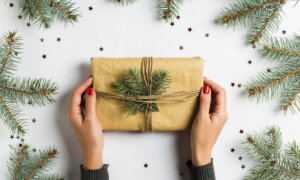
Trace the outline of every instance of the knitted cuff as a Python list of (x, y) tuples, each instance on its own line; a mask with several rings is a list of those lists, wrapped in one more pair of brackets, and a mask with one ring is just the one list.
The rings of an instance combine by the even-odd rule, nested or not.
[(190, 159), (187, 163), (187, 167), (188, 166), (191, 172), (192, 180), (216, 180), (215, 175), (213, 163), (213, 159), (211, 159), (211, 163), (201, 166), (195, 166), (193, 165), (191, 160)]
[(80, 165), (81, 173), (81, 180), (109, 180), (108, 169), (107, 169), (109, 165), (108, 164), (104, 164), (102, 168), (94, 170), (92, 170), (84, 168), (82, 164)]

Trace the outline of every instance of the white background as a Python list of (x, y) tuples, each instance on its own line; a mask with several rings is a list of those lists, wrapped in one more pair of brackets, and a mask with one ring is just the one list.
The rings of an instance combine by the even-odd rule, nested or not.
[[(82, 16), (74, 26), (58, 22), (53, 25), (49, 30), (40, 29), (36, 26), (26, 27), (27, 20), (18, 20), (18, 7), (11, 8), (2, 1), (0, 5), (0, 34), (15, 29), (23, 38), (24, 47), (22, 57), (22, 61), (16, 74), (23, 77), (45, 77), (50, 78), (57, 82), (60, 88), (59, 93), (56, 97), (57, 102), (43, 107), (24, 107), (24, 117), (29, 119), (28, 124), (29, 133), (25, 136), (25, 141), (38, 149), (51, 145), (56, 145), (61, 154), (53, 171), (63, 175), (68, 179), (79, 179), (79, 166), (81, 162), (81, 154), (79, 145), (68, 121), (67, 115), (70, 98), (73, 89), (86, 79), (91, 74), (90, 57), (100, 56), (109, 57), (140, 57), (144, 56), (163, 57), (183, 57), (200, 56), (206, 60), (204, 76), (214, 80), (227, 90), (229, 119), (214, 149), (213, 154), (217, 179), (236, 180), (242, 178), (250, 168), (252, 164), (242, 148), (241, 141), (245, 136), (239, 134), (239, 130), (262, 132), (267, 125), (277, 124), (281, 127), (285, 143), (294, 139), (299, 142), (300, 113), (293, 115), (289, 114), (285, 116), (276, 110), (277, 102), (263, 103), (250, 102), (244, 89), (230, 86), (231, 82), (244, 84), (258, 72), (266, 70), (269, 66), (267, 61), (261, 57), (257, 50), (252, 49), (247, 43), (248, 29), (234, 31), (214, 23), (220, 12), (221, 8), (227, 6), (230, 1), (220, 0), (185, 1), (180, 14), (182, 19), (174, 21), (176, 25), (172, 27), (167, 23), (157, 20), (156, 1), (141, 0), (136, 4), (126, 7), (116, 7), (107, 0), (89, 0), (81, 1), (77, 0), (76, 5), (80, 7)], [(105, 139), (104, 162), (109, 164), (110, 179), (115, 180), (125, 179), (129, 180), (181, 180), (188, 179), (189, 173), (184, 163), (189, 159), (189, 132), (155, 133), (146, 134), (122, 132), (104, 132)], [(286, 5), (282, 24), (277, 35), (282, 35), (281, 30), (287, 29), (286, 37), (290, 37), (295, 33), (299, 33), (300, 27), (299, 20), (300, 14), (299, 5), (293, 8), (293, 3)], [(16, 145), (20, 140), (8, 138), (11, 134), (1, 121), (0, 130), (0, 173), (1, 179), (6, 179), (8, 173), (6, 165), (9, 153), (9, 144)], [(34, 125), (31, 121), (32, 117), (38, 119)], [(182, 52), (177, 48), (181, 45), (185, 46)], [(46, 54), (48, 59), (42, 60), (41, 55)], [(253, 65), (247, 64), (247, 60), (253, 60)], [(236, 149), (235, 153), (229, 152), (232, 147)], [(144, 168), (143, 163), (148, 163), (150, 167)], [(241, 161), (237, 160), (240, 155), (245, 159)], [(101, 46), (105, 48), (103, 52), (98, 51)], [(183, 171), (184, 175), (179, 177), (179, 171)], [(88, 6), (93, 6), (93, 11), (88, 10)], [(192, 32), (187, 31), (187, 27), (192, 27)], [(241, 169), (242, 164), (246, 164), (246, 169)], [(57, 36), (61, 38), (61, 42), (56, 41)], [(45, 42), (41, 43), (39, 38), (44, 38)], [(205, 33), (210, 33), (209, 38), (205, 37)], [(7, 1), (17, 4), (14, 0)]]

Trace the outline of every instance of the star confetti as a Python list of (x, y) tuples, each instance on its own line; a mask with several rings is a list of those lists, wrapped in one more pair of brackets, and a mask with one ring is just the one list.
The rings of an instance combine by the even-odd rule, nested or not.
[(14, 6), (14, 4), (13, 3), (9, 3), (9, 5), (12, 9)]
[(271, 72), (271, 69), (269, 68), (267, 68), (267, 72)]
[(22, 19), (22, 16), (20, 15), (19, 14), (18, 19)]
[(237, 87), (240, 88), (241, 88), (242, 84), (241, 86), (241, 83), (238, 83)]
[(29, 22), (25, 25), (28, 27), (30, 27), (31, 24)]
[(181, 44), (179, 47), (179, 50), (183, 50), (183, 46)]
[(18, 136), (15, 138), (19, 139), (21, 137)]
[(91, 6), (89, 6), (88, 10), (92, 11), (94, 8)]
[(34, 117), (32, 120), (32, 123), (36, 123), (36, 119)]
[(241, 165), (241, 168), (244, 169), (246, 168), (245, 165)]
[(10, 139), (14, 139), (14, 136), (12, 135), (11, 134)]
[(101, 47), (100, 46), (99, 51), (104, 51), (104, 49), (105, 48)]
[(39, 40), (42, 42), (44, 42), (44, 39), (42, 38)]
[(60, 36), (59, 38), (58, 36), (57, 41), (60, 42), (61, 40)]
[(241, 161), (243, 159), (242, 156), (238, 156), (240, 157), (237, 159)]
[(32, 101), (30, 99), (27, 103), (28, 105), (32, 105)]
[(170, 25), (173, 26), (176, 24), (173, 22), (171, 22)]
[(42, 57), (44, 59), (48, 58), (47, 57), (46, 54), (43, 54)]
[(210, 36), (209, 33), (206, 33), (205, 36), (206, 37), (208, 38)]
[(241, 134), (245, 133), (244, 132), (244, 130), (240, 129), (239, 132)]
[(149, 165), (146, 163), (144, 164), (144, 168), (148, 168)]
[(283, 30), (282, 33), (284, 36), (286, 34), (286, 30)]
[(235, 86), (235, 83), (233, 82), (231, 82), (230, 86), (233, 87)]
[(247, 62), (250, 66), (252, 64), (252, 60), (248, 60), (248, 62)]
[(20, 142), (19, 147), (22, 147), (22, 144)]
[(177, 21), (178, 20), (181, 18), (178, 14), (176, 17)]
[(190, 26), (188, 29), (189, 32), (192, 32), (192, 28)]
[(232, 148), (229, 150), (233, 153), (236, 151), (234, 150), (236, 149)]
[(24, 142), (24, 139), (22, 137), (21, 142)]
[(33, 148), (33, 152), (36, 152), (36, 148)]

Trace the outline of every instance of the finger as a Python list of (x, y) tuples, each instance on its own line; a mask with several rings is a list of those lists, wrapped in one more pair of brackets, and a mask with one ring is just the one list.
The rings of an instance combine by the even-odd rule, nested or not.
[(211, 102), (211, 96), (210, 87), (208, 86), (204, 86), (201, 91), (200, 99), (200, 103), (199, 110), (200, 116), (205, 117), (209, 117), (210, 106)]
[(94, 89), (90, 87), (86, 90), (85, 103), (85, 116), (89, 118), (85, 118), (87, 119), (90, 120), (88, 119), (94, 120), (96, 116), (96, 97)]
[(211, 87), (211, 89), (213, 96), (213, 105), (212, 112), (221, 113), (227, 112), (226, 111), (226, 93), (224, 88), (223, 88), (213, 81), (206, 78), (204, 80), (204, 84)]
[(79, 108), (80, 110), (80, 105), (82, 101), (82, 95), (88, 87), (92, 85), (93, 79), (92, 81), (92, 77), (89, 77), (86, 81), (79, 86), (73, 93), (71, 101), (71, 105), (70, 110), (71, 112), (76, 113)]

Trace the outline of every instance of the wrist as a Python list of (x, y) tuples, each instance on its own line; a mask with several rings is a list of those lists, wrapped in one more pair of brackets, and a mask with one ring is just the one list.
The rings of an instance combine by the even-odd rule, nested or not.
[(209, 150), (201, 150), (193, 151), (192, 149), (192, 153), (191, 156), (193, 157), (191, 157), (193, 165), (198, 166), (202, 166), (210, 163), (211, 161), (211, 151)]
[(102, 151), (97, 151), (93, 152), (83, 152), (83, 166), (88, 169), (95, 170), (93, 169), (98, 169), (103, 167), (103, 162)]

